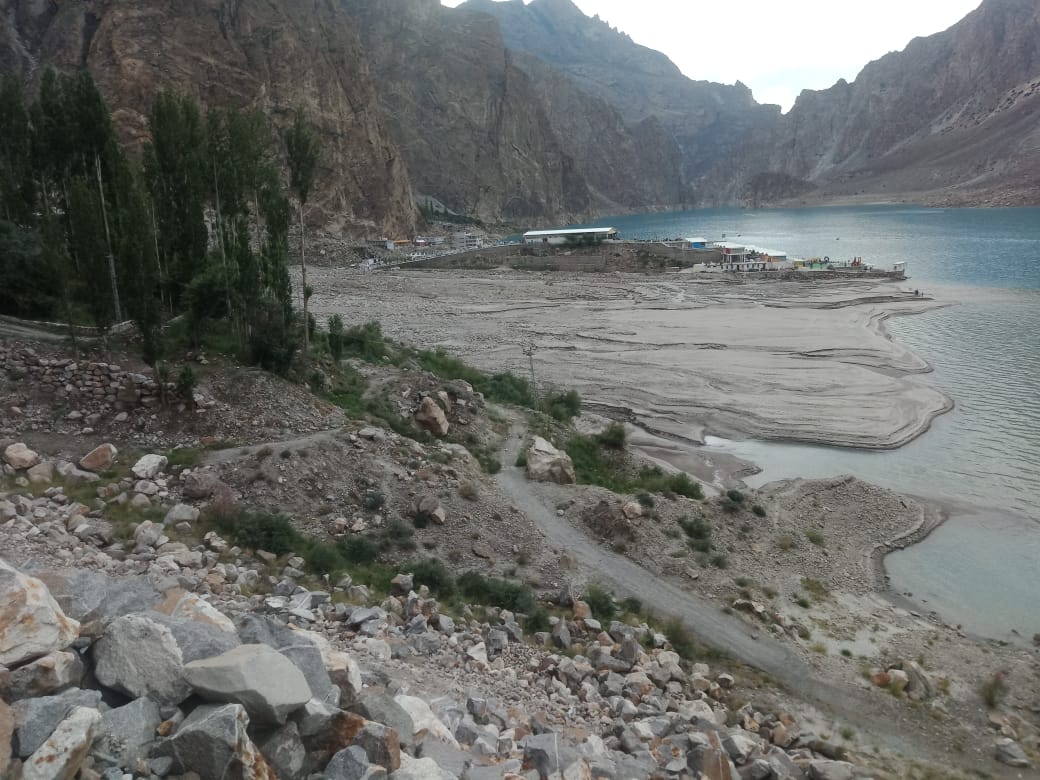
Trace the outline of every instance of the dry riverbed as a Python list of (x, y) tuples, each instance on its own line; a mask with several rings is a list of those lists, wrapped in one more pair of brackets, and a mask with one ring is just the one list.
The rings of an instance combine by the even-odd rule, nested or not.
[(316, 291), (310, 305), (320, 322), (336, 312), (352, 323), (378, 319), (389, 336), (428, 347), (443, 346), (480, 368), (528, 374), (532, 367), (538, 383), (578, 389), (586, 401), (638, 422), (648, 429), (699, 442), (706, 432), (873, 448), (898, 447), (925, 431), (934, 417), (952, 407), (951, 400), (915, 377), (931, 367), (885, 335), (882, 322), (889, 316), (917, 313), (939, 304), (915, 297), (894, 283), (855, 280), (748, 282), (691, 275), (580, 274), (497, 271), (484, 272), (412, 270), (360, 275), (333, 268), (316, 268), (309, 279)]

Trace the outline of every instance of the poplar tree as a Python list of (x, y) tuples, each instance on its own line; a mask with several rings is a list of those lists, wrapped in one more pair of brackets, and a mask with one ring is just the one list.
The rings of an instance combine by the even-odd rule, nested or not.
[(320, 142), (314, 128), (299, 108), (295, 113), (293, 124), (286, 133), (285, 139), (291, 187), (296, 195), (299, 209), (300, 231), (301, 288), (303, 307), (303, 339), (305, 356), (309, 353), (309, 334), (308, 295), (306, 276), (304, 210), (314, 181), (320, 149)]

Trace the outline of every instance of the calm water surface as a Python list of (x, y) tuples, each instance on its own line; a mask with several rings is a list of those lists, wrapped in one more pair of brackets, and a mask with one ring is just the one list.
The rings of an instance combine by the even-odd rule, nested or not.
[(881, 268), (906, 260), (911, 285), (954, 305), (918, 316), (893, 318), (886, 325), (892, 337), (908, 345), (936, 369), (923, 378), (956, 400), (956, 409), (935, 421), (931, 431), (898, 451), (878, 452), (760, 442), (711, 440), (709, 446), (744, 457), (763, 468), (750, 485), (793, 476), (823, 477), (847, 473), (899, 490), (959, 504), (963, 511), (924, 542), (885, 560), (896, 590), (908, 591), (947, 618), (981, 633), (1005, 637), (1013, 628), (1028, 637), (1040, 630), (1040, 499), (1040, 208), (943, 210), (912, 207), (880, 206), (757, 211), (730, 209), (621, 217), (595, 223), (615, 226), (625, 238), (720, 237), (781, 250), (795, 256), (829, 256), (840, 261), (858, 256)]

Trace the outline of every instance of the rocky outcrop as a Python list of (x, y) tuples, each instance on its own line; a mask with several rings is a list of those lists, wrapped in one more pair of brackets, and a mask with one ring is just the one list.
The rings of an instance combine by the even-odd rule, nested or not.
[(80, 624), (66, 616), (40, 580), (21, 573), (0, 559), (0, 664), (13, 667), (67, 647), (77, 638)]
[(573, 464), (569, 455), (565, 452), (556, 448), (548, 441), (540, 437), (536, 436), (527, 451), (527, 474), (528, 478), (536, 481), (553, 482), (560, 484), (573, 484), (576, 480)]
[(989, 0), (947, 31), (914, 40), (903, 50), (866, 65), (852, 83), (841, 80), (827, 90), (803, 92), (790, 112), (772, 126), (759, 130), (708, 178), (705, 189), (719, 202), (759, 205), (790, 199), (812, 203), (823, 200), (895, 198), (954, 205), (1007, 205), (1040, 203), (1040, 160), (1035, 153), (1040, 137), (1035, 117), (1040, 110), (1040, 7), (1032, 0)]
[(589, 191), (572, 158), (564, 152), (528, 76), (515, 64), (513, 54), (504, 47), (498, 24), (488, 16), (442, 7), (437, 0), (390, 0), (378, 4), (360, 0), (345, 0), (344, 4), (355, 21), (366, 48), (372, 73), (380, 85), (379, 95), (393, 135), (407, 161), (414, 188), (419, 195), (434, 197), (453, 211), (490, 220), (558, 219), (588, 212)]
[[(634, 130), (634, 137), (665, 144), (656, 150), (643, 152), (668, 157), (677, 156), (680, 164), (675, 173), (690, 182), (730, 155), (748, 133), (758, 127), (771, 125), (779, 114), (777, 107), (758, 105), (747, 87), (739, 83), (730, 86), (687, 78), (666, 55), (635, 43), (631, 38), (600, 19), (587, 17), (571, 0), (534, 0), (528, 4), (487, 0), (469, 0), (459, 7), (492, 15), (500, 22), (507, 47), (536, 57), (573, 81), (580, 90), (613, 106)], [(596, 141), (608, 143), (609, 135)]]
[(92, 0), (67, 5), (11, 0), (0, 5), (0, 63), (5, 71), (30, 76), (49, 64), (64, 70), (86, 67), (93, 73), (110, 105), (120, 138), (135, 149), (147, 139), (147, 113), (156, 93), (165, 88), (183, 90), (195, 96), (207, 107), (260, 109), (279, 127), (287, 126), (296, 107), (303, 107), (316, 122), (324, 143), (310, 218), (328, 226), (365, 226), (397, 235), (410, 235), (415, 223), (415, 212), (404, 161), (387, 133), (362, 47), (339, 3), (328, 0), (312, 3), (274, 3), (261, 0), (203, 0), (190, 4), (169, 0)]

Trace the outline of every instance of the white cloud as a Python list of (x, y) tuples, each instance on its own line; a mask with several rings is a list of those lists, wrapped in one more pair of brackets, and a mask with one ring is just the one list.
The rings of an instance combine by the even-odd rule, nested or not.
[[(639, 0), (573, 0), (586, 14), (598, 16), (628, 34), (637, 42), (666, 53), (688, 77), (732, 84), (738, 80), (750, 86), (759, 102), (777, 102), (787, 110), (802, 89), (823, 89), (843, 78), (852, 81), (863, 66), (889, 52), (902, 49), (915, 37), (933, 34), (951, 26), (977, 7), (981, 0), (873, 0), (869, 3), (856, 3), (839, 0)], [(457, 6), (461, 0), (444, 0), (444, 5)]]

